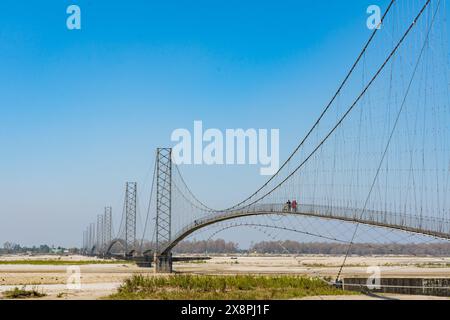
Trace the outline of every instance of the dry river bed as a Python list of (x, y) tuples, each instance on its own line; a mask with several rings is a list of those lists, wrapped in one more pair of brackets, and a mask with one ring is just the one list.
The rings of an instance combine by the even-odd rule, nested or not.
[[(0, 293), (15, 287), (21, 287), (25, 285), (27, 289), (32, 288), (47, 294), (43, 299), (98, 299), (107, 296), (115, 291), (125, 279), (135, 274), (142, 274), (152, 276), (161, 276), (154, 274), (153, 269), (147, 268), (140, 268), (131, 263), (88, 264), (79, 265), (81, 288), (68, 288), (67, 283), (72, 271), (69, 265), (31, 265), (25, 261), (21, 264), (0, 264)], [(210, 260), (202, 262), (174, 263), (174, 269), (179, 273), (213, 274), (295, 274), (313, 277), (335, 277), (343, 260), (342, 256), (215, 256)], [(375, 257), (349, 257), (343, 272), (343, 277), (362, 276), (367, 276), (367, 268), (371, 266), (379, 266), (383, 277), (450, 277), (450, 258), (428, 257), (388, 256)], [(53, 260), (57, 259), (70, 261), (93, 260), (93, 257), (73, 256), (15, 256), (0, 256), (0, 260)], [(359, 296), (345, 297), (312, 297), (308, 299), (374, 299), (373, 297)], [(390, 298), (415, 299), (425, 298), (430, 299), (434, 297), (418, 297), (389, 295)]]

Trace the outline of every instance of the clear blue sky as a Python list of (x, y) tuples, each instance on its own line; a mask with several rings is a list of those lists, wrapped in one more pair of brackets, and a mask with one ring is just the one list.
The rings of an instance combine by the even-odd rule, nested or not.
[[(144, 209), (155, 147), (170, 145), (170, 133), (177, 128), (192, 128), (193, 120), (201, 120), (207, 128), (280, 128), (281, 160), (286, 157), (311, 125), (335, 89), (370, 33), (366, 26), (366, 8), (374, 3), (386, 8), (387, 0), (317, 1), (246, 1), (228, 0), (170, 1), (34, 0), (1, 0), (0, 6), (0, 243), (11, 241), (29, 245), (44, 243), (69, 246), (80, 245), (82, 229), (107, 205), (113, 205), (116, 228), (122, 207), (124, 181), (137, 181), (142, 188), (141, 201)], [(206, 199), (213, 206), (219, 207), (239, 201), (265, 179), (258, 175), (259, 167), (185, 168), (186, 179), (201, 199)], [(66, 7), (71, 4), (80, 5), (82, 12), (82, 31), (69, 31), (66, 27)]]

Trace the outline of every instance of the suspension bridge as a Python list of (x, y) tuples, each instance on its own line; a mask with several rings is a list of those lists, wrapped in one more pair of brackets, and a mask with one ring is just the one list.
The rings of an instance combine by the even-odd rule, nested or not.
[[(141, 227), (143, 236), (138, 238), (138, 185), (134, 182), (126, 183), (124, 204), (120, 226), (117, 233), (113, 232), (112, 208), (108, 207), (83, 233), (83, 249), (85, 253), (100, 256), (146, 257), (153, 260), (156, 272), (172, 272), (172, 252), (176, 245), (197, 232), (232, 220), (235, 224), (222, 229), (238, 226), (256, 226), (294, 231), (311, 236), (347, 243), (350, 255), (352, 246), (361, 236), (361, 227), (425, 236), (433, 239), (450, 240), (450, 104), (445, 0), (411, 1), (392, 0), (384, 11), (380, 28), (374, 29), (335, 92), (309, 130), (275, 175), (243, 200), (225, 209), (213, 209), (196, 196), (181, 173), (180, 166), (173, 162), (173, 150), (169, 148), (157, 148), (147, 215)], [(310, 228), (296, 229), (294, 222), (308, 219), (351, 226), (345, 234), (330, 236), (323, 230)], [(287, 200), (297, 200), (297, 207), (286, 206)], [(150, 229), (153, 236), (147, 237)]]

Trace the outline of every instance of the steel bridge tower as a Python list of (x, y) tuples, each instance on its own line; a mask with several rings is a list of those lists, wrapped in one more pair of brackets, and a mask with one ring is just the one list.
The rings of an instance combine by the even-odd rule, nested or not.
[(97, 215), (97, 229), (96, 233), (97, 237), (96, 244), (96, 249), (97, 253), (101, 253), (101, 252), (103, 248), (103, 216), (101, 215)]
[(125, 255), (129, 255), (135, 247), (136, 241), (136, 230), (137, 198), (137, 182), (126, 182), (125, 209)]
[(103, 222), (103, 242), (105, 246), (107, 246), (111, 243), (112, 239), (112, 207), (105, 207), (104, 211)]
[(92, 252), (91, 252), (95, 244), (95, 223), (91, 223), (89, 227), (89, 246), (88, 250), (89, 254), (92, 254)]
[(84, 253), (86, 253), (86, 251), (88, 247), (88, 232), (89, 231), (85, 230), (83, 232), (83, 244), (82, 248)]
[(157, 185), (156, 214), (156, 245), (155, 260), (156, 272), (167, 273), (172, 272), (172, 257), (170, 252), (164, 256), (160, 255), (161, 249), (166, 243), (170, 242), (171, 238), (171, 213), (172, 203), (171, 199), (172, 189), (172, 148), (158, 148), (156, 161), (157, 179), (156, 183)]

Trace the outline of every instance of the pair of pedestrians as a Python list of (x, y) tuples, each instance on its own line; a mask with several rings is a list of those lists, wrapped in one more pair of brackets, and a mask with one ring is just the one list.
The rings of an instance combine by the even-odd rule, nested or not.
[(297, 201), (295, 200), (292, 201), (292, 203), (289, 199), (286, 203), (285, 207), (285, 211), (292, 212), (297, 212)]

